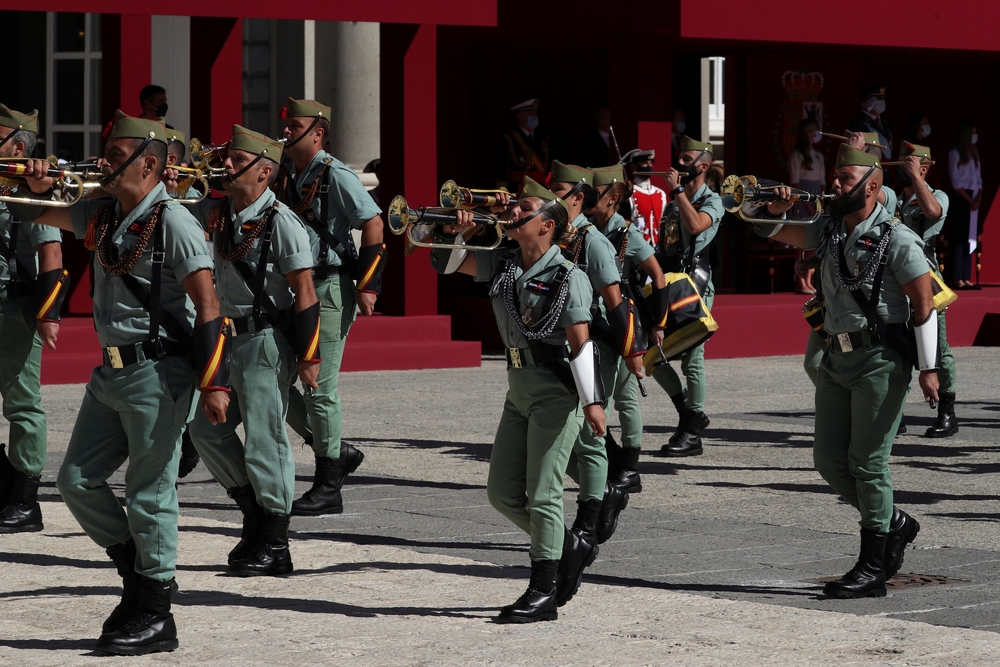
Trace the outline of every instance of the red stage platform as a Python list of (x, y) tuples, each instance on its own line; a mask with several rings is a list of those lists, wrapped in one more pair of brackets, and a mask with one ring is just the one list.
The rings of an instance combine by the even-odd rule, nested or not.
[[(447, 316), (420, 316), (398, 317), (376, 315), (372, 317), (359, 317), (352, 327), (344, 355), (343, 371), (402, 370), (437, 368), (478, 367), (481, 362), (481, 344), (477, 341), (451, 341), (451, 318)], [(45, 348), (43, 353), (42, 384), (84, 383), (88, 381), (93, 367), (101, 363), (100, 346), (90, 317), (68, 317), (63, 320), (56, 352)]]

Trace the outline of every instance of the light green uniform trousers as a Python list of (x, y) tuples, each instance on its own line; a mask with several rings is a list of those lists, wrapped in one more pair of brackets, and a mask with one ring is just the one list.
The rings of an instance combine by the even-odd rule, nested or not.
[(577, 394), (571, 391), (545, 367), (508, 369), (509, 388), (492, 450), (487, 487), (490, 504), (529, 535), (531, 540), (529, 555), (532, 561), (561, 559), (565, 527), (563, 515), (563, 476), (574, 443), (580, 433), (584, 415)]
[(642, 416), (638, 400), (638, 382), (635, 376), (628, 370), (624, 359), (620, 359), (613, 393), (614, 407), (619, 414), (619, 419), (621, 430), (621, 445), (627, 449), (641, 450), (643, 426)]
[(899, 353), (885, 345), (877, 345), (867, 349), (857, 349), (845, 354), (829, 349), (821, 362), (815, 397), (814, 461), (817, 470), (836, 492), (861, 512), (860, 526), (882, 533), (888, 532), (893, 506), (893, 493), (888, 461), (908, 391), (913, 365), (904, 361)]
[(4, 302), (0, 296), (0, 387), (0, 394), (3, 398), (2, 414), (9, 423), (9, 440), (8, 457), (13, 467), (21, 473), (33, 477), (40, 475), (45, 464), (47, 447), (46, 416), (40, 401), (40, 382), (42, 342), (35, 328), (33, 319), (29, 325), (31, 300), (18, 298)]
[(814, 385), (818, 387), (819, 375), (819, 369), (824, 353), (829, 348), (824, 335), (810, 328), (810, 332), (807, 341), (807, 346), (804, 358), (803, 366), (806, 373)]
[(339, 373), (348, 334), (357, 312), (354, 282), (347, 276), (335, 276), (315, 283), (316, 295), (320, 304), (320, 353), (321, 359), (317, 390), (313, 397), (303, 396), (297, 387), (291, 387), (287, 422), (297, 434), (306, 439), (312, 437), (312, 447), (316, 456), (339, 459), (341, 451), (342, 425), (342, 410), (338, 390)]
[(940, 363), (937, 372), (939, 383), (939, 391), (954, 394), (956, 390), (956, 368), (953, 354), (947, 341), (946, 322), (945, 312), (938, 312), (938, 340), (940, 355)]
[[(175, 487), (182, 431), (192, 415), (197, 377), (185, 357), (174, 356), (158, 361), (145, 360), (122, 369), (100, 366), (93, 370), (57, 480), (57, 486), (67, 506), (88, 535), (102, 548), (126, 543), (131, 535), (137, 550), (136, 570), (140, 575), (159, 581), (168, 581), (173, 577), (176, 563), (178, 504)], [(129, 464), (125, 476), (125, 511), (106, 480), (128, 459)]]
[[(294, 461), (284, 424), (288, 403), (288, 389), (297, 370), (294, 352), (284, 335), (271, 327), (254, 333), (245, 333), (235, 337), (232, 342), (230, 381), (232, 388), (226, 422), (213, 426), (201, 410), (189, 427), (189, 433), (197, 450), (215, 479), (227, 489), (252, 484), (259, 504), (273, 514), (290, 514), (294, 490)], [(235, 430), (242, 422), (247, 441), (242, 443)]]
[[(683, 353), (680, 358), (682, 372), (686, 380), (688, 393), (686, 400), (687, 407), (696, 411), (703, 412), (706, 393), (706, 385), (704, 365), (704, 344), (699, 344)], [(679, 377), (671, 364), (660, 364), (654, 368), (652, 375), (654, 379), (671, 398), (679, 394), (684, 390)], [(703, 299), (710, 311), (714, 300), (714, 286), (709, 280)]]
[[(596, 436), (589, 424), (584, 423), (574, 443), (565, 473), (579, 485), (579, 501), (603, 500), (607, 480), (608, 468), (608, 459), (604, 436)], [(600, 353), (602, 379), (606, 393), (614, 388), (618, 371), (618, 362), (623, 361), (617, 351), (602, 341), (594, 339)], [(605, 410), (606, 421), (610, 420), (611, 400), (607, 400)]]

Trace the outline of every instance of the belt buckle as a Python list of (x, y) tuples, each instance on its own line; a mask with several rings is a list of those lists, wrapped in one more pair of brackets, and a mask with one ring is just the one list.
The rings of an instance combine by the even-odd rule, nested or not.
[(854, 350), (853, 346), (851, 342), (849, 334), (845, 333), (836, 334), (836, 335), (841, 351), (846, 353), (851, 352)]
[(509, 351), (511, 359), (511, 363), (512, 367), (517, 368), (522, 368), (523, 364), (520, 353), (519, 349), (515, 347), (511, 347)]
[(123, 361), (118, 347), (108, 347), (106, 350), (113, 369), (123, 369), (124, 367)]

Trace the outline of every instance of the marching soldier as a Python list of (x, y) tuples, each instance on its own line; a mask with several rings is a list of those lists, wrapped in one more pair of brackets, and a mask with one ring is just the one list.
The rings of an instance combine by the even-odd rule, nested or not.
[[(235, 124), (224, 160), (226, 199), (202, 201), (191, 210), (215, 239), (217, 287), (223, 316), (230, 319), (233, 332), (231, 360), (233, 390), (225, 422), (217, 424), (198, 414), (190, 427), (191, 439), (212, 475), (222, 484), (244, 514), (244, 534), (229, 555), (229, 572), (242, 576), (279, 575), (293, 571), (287, 534), (294, 491), (294, 461), (284, 425), (290, 388), (297, 375), (304, 385), (315, 390), (319, 373), (320, 310), (310, 271), (314, 263), (308, 235), (297, 215), (278, 201), (269, 186), (277, 176), (283, 144)], [(243, 444), (235, 431), (242, 422), (247, 439)]]
[[(289, 399), (288, 424), (310, 443), (316, 457), (316, 468), (313, 485), (292, 507), (292, 515), (311, 516), (343, 512), (341, 488), (346, 477), (362, 463), (365, 454), (342, 440), (342, 415), (338, 387), (340, 367), (348, 333), (358, 311), (365, 316), (372, 315), (386, 260), (381, 211), (364, 188), (354, 171), (321, 148), (330, 131), (330, 108), (315, 101), (288, 98), (283, 112), (286, 161), (274, 186), (278, 200), (287, 205), (305, 224), (313, 254), (312, 279), (320, 306), (321, 325), (319, 375), (316, 389), (304, 396), (293, 386)], [(351, 230), (361, 230), (361, 247), (356, 251)]]
[(652, 171), (655, 158), (655, 150), (648, 150), (635, 149), (625, 154), (622, 159), (634, 186), (631, 197), (623, 203), (623, 208), (627, 208), (631, 215), (625, 215), (625, 211), (621, 211), (624, 217), (639, 229), (647, 244), (655, 248), (658, 244), (660, 227), (668, 199), (666, 192), (651, 183), (650, 178), (643, 173)]
[[(721, 197), (705, 184), (705, 176), (714, 159), (711, 144), (696, 141), (684, 135), (680, 141), (678, 157), (665, 176), (672, 199), (667, 208), (661, 229), (658, 259), (664, 273), (684, 272), (690, 275), (709, 309), (714, 301), (714, 289), (708, 255), (709, 246), (715, 237), (724, 212)], [(704, 344), (699, 344), (681, 355), (681, 368), (687, 383), (686, 391), (670, 363), (656, 366), (652, 376), (670, 397), (680, 416), (678, 428), (661, 450), (662, 454), (675, 457), (701, 455), (703, 450), (700, 434), (711, 422), (703, 412), (706, 391), (704, 364)]]
[(441, 273), (463, 272), (481, 281), (492, 281), (490, 294), (500, 333), (507, 349), (509, 389), (493, 447), (487, 488), (490, 504), (530, 536), (531, 579), (527, 590), (516, 602), (501, 609), (497, 621), (524, 623), (558, 618), (557, 574), (563, 552), (563, 477), (572, 447), (585, 421), (599, 438), (605, 430), (603, 389), (597, 347), (587, 334), (593, 291), (584, 273), (563, 257), (556, 243), (569, 241), (575, 229), (569, 224), (567, 203), (533, 181), (527, 181), (505, 232), (519, 247), (514, 250), (500, 249), (487, 252), (469, 252), (452, 232), (472, 227), (470, 212), (458, 212), (458, 225), (440, 227), (434, 241), (455, 246), (454, 250), (436, 249), (431, 252), (432, 265)]
[[(629, 306), (623, 300), (613, 246), (583, 214), (597, 202), (597, 193), (593, 186), (593, 171), (554, 161), (549, 190), (566, 203), (571, 225), (577, 233), (563, 249), (564, 256), (586, 273), (592, 287), (591, 324), (595, 342), (602, 355), (602, 376), (608, 379), (607, 388), (612, 386), (622, 353), (609, 324), (599, 309), (599, 303), (603, 300), (608, 312), (620, 312), (626, 316), (615, 323), (622, 324), (621, 337), (631, 339), (630, 348), (642, 346), (641, 337), (627, 334)], [(609, 463), (607, 434), (598, 434), (584, 424), (575, 442), (568, 464), (567, 474), (579, 484), (577, 517), (566, 534), (558, 581), (557, 602), (561, 605), (569, 601), (579, 588), (584, 568), (591, 564), (599, 552), (598, 544), (607, 540), (615, 530), (619, 514), (628, 503), (627, 492), (608, 482)], [(633, 370), (641, 369), (641, 355), (627, 360)], [(528, 176), (524, 183), (533, 191), (539, 186)], [(623, 416), (623, 430), (628, 417)]]
[(507, 188), (511, 193), (519, 190), (526, 175), (537, 182), (544, 182), (550, 167), (550, 138), (546, 130), (538, 128), (538, 99), (534, 98), (511, 107), (518, 126), (503, 135), (497, 149), (495, 164), (497, 186)]
[[(37, 490), (47, 451), (46, 415), (39, 401), (42, 343), (55, 350), (58, 337), (61, 307), (69, 288), (69, 275), (62, 267), (61, 236), (58, 229), (17, 220), (4, 203), (0, 201), (0, 349), (0, 391), (3, 397), (3, 414), (10, 424), (8, 454), (0, 447), (0, 533), (39, 531), (43, 528), (41, 509), (37, 499)], [(25, 115), (0, 104), (0, 159), (33, 157), (37, 131), (37, 110)]]
[[(893, 493), (888, 464), (892, 444), (907, 395), (914, 361), (920, 371), (919, 383), (926, 398), (938, 400), (937, 351), (938, 319), (933, 309), (929, 271), (921, 239), (876, 201), (883, 177), (881, 159), (843, 144), (837, 155), (835, 178), (844, 193), (827, 206), (834, 224), (824, 226), (819, 221), (808, 227), (758, 224), (758, 234), (805, 249), (815, 248), (825, 232), (829, 249), (820, 272), (826, 301), (825, 330), (829, 345), (821, 363), (816, 393), (814, 457), (818, 471), (835, 491), (861, 512), (861, 545), (858, 563), (841, 579), (827, 583), (823, 591), (831, 597), (850, 598), (886, 595), (885, 583), (902, 565), (905, 546), (915, 538), (920, 524), (893, 504)], [(780, 218), (798, 198), (782, 187), (784, 201), (768, 203), (768, 214)], [(916, 344), (911, 343), (908, 329), (912, 324)]]
[[(936, 238), (941, 233), (948, 212), (949, 200), (945, 192), (931, 188), (925, 179), (932, 162), (930, 148), (903, 141), (900, 156), (903, 163), (897, 170), (897, 179), (903, 187), (904, 196), (899, 215), (903, 223), (921, 237), (924, 243), (924, 252), (931, 269), (942, 281), (935, 249)], [(940, 362), (937, 372), (939, 387), (938, 417), (925, 433), (925, 437), (938, 438), (949, 437), (957, 433), (959, 429), (954, 410), (956, 383), (956, 369), (953, 355), (947, 342), (945, 312), (937, 313), (938, 325), (938, 347), (940, 354)]]
[[(175, 488), (181, 433), (192, 414), (196, 389), (201, 388), (201, 407), (210, 421), (224, 421), (228, 403), (228, 356), (223, 353), (226, 337), (212, 281), (212, 266), (200, 227), (184, 206), (172, 200), (160, 180), (166, 165), (165, 127), (161, 122), (129, 117), (119, 111), (108, 132), (104, 159), (99, 160), (102, 187), (114, 200), (87, 200), (68, 209), (48, 209), (37, 221), (72, 231), (96, 252), (94, 318), (105, 361), (93, 371), (56, 484), (69, 509), (92, 539), (106, 549), (123, 579), (122, 600), (106, 621), (95, 648), (104, 652), (130, 655), (172, 650), (178, 647), (176, 627), (169, 608), (176, 560), (178, 503)], [(106, 480), (127, 460), (125, 512)], [(36, 193), (51, 187), (51, 178), (27, 179)], [(44, 175), (48, 163), (35, 161), (32, 172)]]

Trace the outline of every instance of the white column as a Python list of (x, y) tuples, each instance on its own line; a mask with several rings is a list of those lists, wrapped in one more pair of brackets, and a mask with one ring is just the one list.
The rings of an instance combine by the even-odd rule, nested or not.
[(166, 90), (169, 108), (166, 118), (167, 123), (181, 131), (189, 134), (191, 109), (190, 56), (190, 16), (165, 16), (153, 15), (152, 19), (151, 60), (151, 71), (152, 79), (149, 83), (161, 86)]
[(304, 99), (315, 99), (316, 91), (316, 21), (307, 19), (304, 23)]

